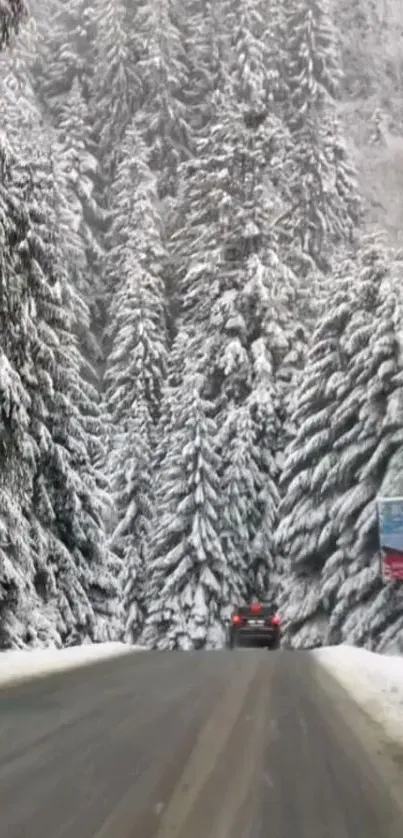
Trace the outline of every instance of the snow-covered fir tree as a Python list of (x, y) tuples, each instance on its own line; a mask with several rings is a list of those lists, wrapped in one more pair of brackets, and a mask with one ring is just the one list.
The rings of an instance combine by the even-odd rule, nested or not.
[(161, 222), (158, 212), (156, 179), (146, 163), (146, 148), (133, 124), (126, 132), (112, 192), (114, 215), (108, 238), (110, 243), (107, 264), (110, 300), (110, 320), (106, 335), (108, 350), (105, 378), (107, 419), (110, 423), (109, 450), (106, 467), (116, 502), (117, 518), (111, 544), (123, 559), (125, 583), (125, 605), (128, 616), (127, 631), (133, 639), (140, 628), (144, 610), (143, 593), (144, 551), (149, 537), (152, 489), (152, 457), (155, 444), (155, 426), (159, 418), (161, 397), (165, 373), (167, 348), (163, 269), (165, 253), (161, 235)]
[(147, 47), (136, 66), (142, 93), (137, 119), (149, 151), (149, 163), (152, 170), (158, 174), (158, 187), (160, 199), (175, 194), (177, 189), (178, 169), (181, 162), (189, 156), (190, 140), (190, 133), (187, 120), (187, 111), (182, 92), (187, 85), (186, 66), (181, 34), (176, 23), (176, 0), (158, 0), (137, 6), (133, 21), (133, 26)]
[(282, 570), (284, 593), (283, 612), (290, 625), (288, 631), (295, 645), (322, 645), (327, 633), (326, 613), (321, 602), (321, 572), (324, 563), (335, 547), (335, 525), (331, 512), (332, 504), (340, 488), (337, 480), (332, 483), (329, 479), (331, 467), (337, 459), (333, 453), (333, 435), (331, 429), (331, 420), (338, 389), (344, 378), (344, 357), (339, 348), (340, 336), (345, 329), (352, 303), (352, 286), (343, 286), (341, 295), (337, 284), (337, 294), (330, 313), (321, 320), (314, 332), (300, 384), (295, 395), (295, 407), (291, 420), (297, 432), (286, 450), (282, 479), (282, 501), (279, 512), (280, 523), (276, 535), (277, 549), (284, 559)]
[(59, 111), (58, 124), (53, 149), (54, 165), (62, 195), (64, 199), (60, 207), (60, 213), (66, 223), (66, 247), (69, 251), (68, 258), (68, 271), (71, 287), (76, 295), (78, 307), (84, 303), (89, 312), (89, 323), (80, 322), (80, 343), (86, 358), (94, 365), (101, 360), (101, 342), (100, 325), (103, 290), (101, 279), (104, 252), (101, 243), (101, 232), (105, 215), (99, 204), (95, 188), (98, 176), (99, 164), (93, 153), (87, 106), (84, 100), (80, 81), (76, 77)]
[(209, 338), (203, 338), (213, 326), (212, 313), (215, 302), (228, 312), (247, 276), (246, 266), (250, 257), (264, 254), (273, 236), (272, 227), (281, 205), (271, 182), (272, 175), (282, 164), (282, 143), (284, 136), (281, 124), (275, 119), (270, 118), (256, 130), (250, 130), (245, 124), (242, 112), (227, 93), (217, 93), (213, 106), (215, 123), (205, 137), (198, 141), (195, 159), (184, 165), (181, 170), (180, 215), (175, 242), (179, 264), (177, 297), (180, 308), (180, 323), (187, 328), (203, 323), (203, 329), (199, 333), (199, 342), (212, 352)]
[(100, 299), (102, 292), (100, 285), (101, 266), (103, 257), (102, 242), (104, 216), (99, 193), (99, 164), (93, 144), (93, 124), (91, 106), (93, 95), (93, 87), (95, 16), (92, 3), (85, 0), (72, 0), (62, 8), (52, 0), (47, 0), (46, 4), (33, 4), (36, 17), (35, 41), (25, 62), (25, 72), (36, 94), (36, 102), (39, 106), (41, 123), (46, 134), (53, 137), (52, 148), (54, 170), (60, 192), (59, 221), (64, 231), (63, 237), (70, 284), (75, 296), (76, 313), (80, 343), (87, 366), (86, 375), (94, 384), (99, 374), (101, 328)]
[[(400, 278), (401, 264), (389, 264), (388, 255), (377, 248), (363, 254), (358, 282), (362, 308), (371, 306), (373, 319), (361, 329), (353, 324), (347, 336), (347, 347), (353, 357), (351, 364), (351, 379), (356, 385), (354, 399), (359, 398), (359, 421), (355, 430), (355, 440), (351, 433), (347, 446), (343, 439), (336, 448), (345, 463), (352, 459), (350, 452), (355, 451), (354, 480), (334, 509), (341, 535), (340, 546), (343, 552), (345, 577), (339, 587), (334, 584), (333, 569), (325, 570), (323, 590), (325, 597), (329, 591), (334, 604), (329, 624), (329, 641), (334, 642), (345, 641), (375, 649), (398, 637), (402, 624), (402, 600), (399, 585), (391, 584), (385, 586), (380, 578), (378, 525), (376, 499), (395, 453), (403, 449), (403, 362), (400, 333), (400, 307), (397, 300), (394, 273)], [(347, 398), (339, 414), (353, 413), (352, 398)]]
[(27, 22), (21, 29), (13, 41), (13, 48), (0, 52), (0, 86), (1, 90), (0, 109), (2, 126), (10, 143), (28, 146), (30, 139), (30, 132), (41, 127), (42, 117), (40, 105), (37, 99), (30, 72), (30, 60), (37, 46), (37, 39), (33, 22)]
[(7, 4), (2, 4), (0, 11), (0, 49), (9, 44), (12, 34), (18, 32), (20, 25), (26, 14), (27, 10), (26, 3), (22, 0), (8, 0)]
[(279, 473), (278, 463), (273, 452), (277, 420), (270, 392), (261, 401), (251, 398), (246, 403), (232, 411), (217, 438), (218, 444), (217, 449), (221, 463), (220, 469), (223, 510), (223, 528), (221, 537), (225, 558), (232, 576), (236, 581), (243, 600), (247, 601), (256, 595), (265, 600), (277, 586), (275, 554), (273, 549), (279, 499), (277, 486)]
[[(7, 505), (7, 478), (4, 485), (8, 521), (16, 521), (19, 508), (21, 520), (20, 534), (10, 533), (11, 556), (26, 531), (29, 540), (21, 550), (21, 561), (31, 559), (23, 574), (23, 590), (32, 594), (30, 619), (22, 619), (20, 608), (24, 606), (12, 584), (14, 608), (13, 616), (9, 613), (8, 645), (79, 641), (116, 635), (118, 628), (118, 594), (114, 578), (115, 560), (107, 552), (103, 528), (104, 506), (96, 478), (91, 468), (90, 457), (100, 429), (81, 378), (81, 360), (74, 336), (74, 312), (66, 280), (62, 243), (58, 235), (57, 202), (50, 152), (42, 135), (43, 149), (35, 151), (25, 143), (15, 151), (4, 146), (2, 181), (3, 227), (4, 234), (2, 315), (9, 321), (9, 328), (2, 330), (2, 344), (5, 393), (20, 393), (20, 416), (25, 416), (26, 440), (20, 451), (14, 447), (14, 463), (11, 473), (23, 476), (21, 492), (13, 491), (13, 506)], [(31, 143), (39, 134), (31, 134)], [(17, 561), (14, 582), (18, 575)]]
[(45, 110), (50, 113), (57, 123), (61, 109), (74, 84), (78, 83), (84, 99), (88, 103), (91, 94), (93, 73), (95, 69), (93, 51), (95, 32), (94, 0), (67, 0), (62, 5), (55, 0), (45, 0), (45, 3), (34, 4), (39, 34), (39, 46), (33, 70), (37, 85), (38, 94)]
[(96, 35), (94, 60), (97, 68), (94, 79), (90, 112), (93, 120), (93, 137), (104, 178), (104, 185), (106, 189), (113, 179), (123, 137), (139, 107), (141, 96), (141, 87), (137, 65), (147, 46), (133, 24), (133, 12), (138, 6), (130, 7), (130, 15), (123, 0), (95, 0)]
[(190, 143), (200, 131), (204, 132), (211, 119), (211, 98), (218, 89), (222, 89), (226, 72), (227, 35), (223, 21), (225, 17), (224, 5), (208, 2), (201, 3), (196, 0), (188, 0), (180, 7), (175, 3), (175, 23), (181, 34), (181, 49), (178, 55), (180, 59), (180, 74), (182, 78), (182, 87), (179, 100), (185, 104), (186, 122), (190, 129)]
[(106, 508), (91, 461), (97, 447), (102, 424), (93, 401), (89, 399), (88, 386), (81, 378), (82, 361), (74, 334), (74, 310), (63, 263), (63, 248), (59, 239), (55, 207), (57, 203), (51, 166), (45, 154), (31, 167), (30, 178), (32, 194), (27, 193), (26, 202), (32, 229), (24, 244), (31, 260), (25, 269), (27, 281), (35, 294), (31, 354), (34, 363), (27, 386), (30, 393), (32, 410), (31, 431), (38, 450), (33, 499), (35, 529), (39, 559), (55, 579), (60, 623), (58, 627), (64, 641), (73, 636), (103, 639), (116, 635), (119, 625), (118, 589), (115, 577), (117, 562), (107, 551), (103, 521)]
[(180, 391), (175, 391), (175, 403), (172, 407), (172, 423), (167, 444), (167, 455), (160, 468), (157, 485), (155, 518), (153, 522), (146, 593), (149, 605), (142, 641), (154, 648), (188, 649), (221, 646), (223, 641), (223, 625), (229, 614), (231, 603), (237, 600), (241, 594), (239, 587), (240, 577), (234, 576), (223, 552), (220, 539), (221, 515), (219, 467), (220, 461), (215, 451), (217, 429), (212, 415), (212, 405), (201, 396), (200, 389), (203, 382), (198, 377), (186, 376)]
[(282, 18), (281, 6), (276, 0), (269, 2), (257, 0), (231, 0), (227, 4), (227, 25), (231, 35), (230, 73), (236, 98), (246, 108), (251, 128), (254, 122), (257, 127), (269, 110), (274, 108), (284, 94), (284, 83), (281, 77), (281, 64), (279, 58), (280, 25)]
[(327, 272), (330, 268), (332, 252), (335, 245), (351, 241), (359, 220), (359, 202), (354, 171), (343, 140), (335, 108), (335, 100), (338, 96), (341, 73), (334, 32), (327, 4), (316, 0), (291, 0), (285, 9), (282, 51), (286, 88), (282, 112), (292, 138), (292, 150), (289, 162), (290, 171), (287, 192), (289, 206), (283, 220), (284, 243), (291, 251), (292, 264), (299, 265), (299, 274), (316, 266)]
[[(281, 261), (277, 248), (276, 219), (281, 211), (281, 203), (272, 180), (282, 165), (282, 126), (275, 117), (259, 114), (258, 124), (249, 118), (252, 111), (234, 102), (229, 88), (215, 97), (215, 122), (206, 138), (199, 141), (197, 157), (183, 168), (183, 183), (180, 195), (183, 221), (175, 239), (186, 269), (178, 275), (179, 316), (177, 322), (178, 338), (172, 350), (175, 355), (178, 341), (185, 351), (177, 357), (177, 370), (197, 369), (203, 377), (203, 393), (212, 403), (224, 442), (216, 441), (222, 464), (222, 473), (226, 472), (225, 455), (229, 443), (236, 447), (234, 431), (244, 434), (245, 420), (234, 422), (234, 411), (244, 406), (250, 422), (248, 463), (256, 461), (259, 473), (252, 492), (248, 511), (244, 510), (244, 525), (250, 535), (247, 553), (238, 550), (238, 566), (249, 568), (246, 589), (250, 592), (255, 586), (263, 596), (269, 584), (268, 571), (274, 564), (272, 540), (278, 497), (279, 459), (286, 432), (286, 390), (292, 375), (291, 368), (300, 362), (301, 341), (294, 315), (298, 306), (296, 277)], [(228, 479), (223, 473), (224, 487), (230, 486)], [(245, 447), (245, 440), (237, 441), (241, 449)]]
[(380, 574), (376, 508), (376, 498), (391, 456), (403, 441), (401, 409), (402, 364), (396, 318), (396, 303), (391, 278), (394, 269), (377, 247), (368, 246), (360, 253), (358, 262), (344, 267), (343, 276), (335, 278), (336, 286), (329, 310), (317, 327), (296, 399), (294, 422), (298, 432), (287, 450), (283, 475), (284, 497), (281, 505), (277, 544), (284, 558), (284, 582), (283, 605), (290, 641), (297, 646), (314, 646), (343, 640), (373, 647), (378, 642), (379, 630), (394, 621), (393, 609), (387, 608), (375, 618), (377, 609), (392, 593), (383, 589)]
[(2, 253), (1, 257), (0, 310), (0, 399), (1, 403), (0, 436), (1, 466), (0, 571), (0, 649), (17, 648), (32, 644), (57, 642), (59, 638), (52, 615), (43, 614), (37, 564), (33, 548), (29, 516), (35, 467), (36, 447), (30, 435), (30, 397), (19, 374), (19, 368), (27, 366), (29, 359), (27, 321), (31, 303), (18, 261), (17, 254), (26, 228), (27, 218), (22, 198), (14, 185), (15, 168), (23, 165), (3, 136), (0, 147), (1, 183), (0, 193)]

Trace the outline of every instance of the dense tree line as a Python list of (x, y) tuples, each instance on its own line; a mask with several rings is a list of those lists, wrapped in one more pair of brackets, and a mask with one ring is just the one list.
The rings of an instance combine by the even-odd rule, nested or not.
[(0, 58), (2, 258), (1, 287), (2, 523), (0, 594), (0, 643), (5, 647), (123, 637), (159, 648), (219, 647), (232, 603), (255, 596), (279, 600), (289, 642), (299, 646), (350, 641), (376, 648), (395, 639), (402, 622), (397, 589), (381, 585), (378, 566), (375, 498), (402, 443), (399, 258), (376, 241), (366, 240), (362, 203), (337, 104), (345, 88), (332, 12), (322, 0), (255, 0), (126, 2), (121, 0), (36, 1), (13, 47)]

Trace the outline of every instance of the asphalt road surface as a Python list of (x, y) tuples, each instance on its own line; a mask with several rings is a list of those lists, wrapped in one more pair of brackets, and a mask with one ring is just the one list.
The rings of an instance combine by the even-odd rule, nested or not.
[(0, 691), (0, 835), (6, 838), (403, 838), (403, 815), (396, 798), (403, 789), (403, 768), (400, 754), (385, 753), (373, 730), (343, 692), (316, 665), (308, 653), (237, 650), (233, 652), (148, 653), (126, 656), (83, 669), (48, 677)]

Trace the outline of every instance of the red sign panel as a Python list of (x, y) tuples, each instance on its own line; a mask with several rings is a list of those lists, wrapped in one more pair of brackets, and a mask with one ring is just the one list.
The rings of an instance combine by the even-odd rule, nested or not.
[(389, 550), (387, 551), (382, 551), (381, 557), (382, 563), (382, 574), (385, 581), (403, 580), (403, 553), (395, 551)]

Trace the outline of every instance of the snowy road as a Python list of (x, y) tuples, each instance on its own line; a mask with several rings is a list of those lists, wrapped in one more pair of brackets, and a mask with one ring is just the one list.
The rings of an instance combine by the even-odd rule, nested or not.
[(55, 675), (0, 691), (0, 832), (8, 838), (249, 838), (402, 838), (403, 814), (394, 800), (403, 786), (402, 760), (381, 754), (373, 732), (351, 701), (307, 653), (238, 651), (203, 653), (145, 653), (104, 662), (76, 671)]

